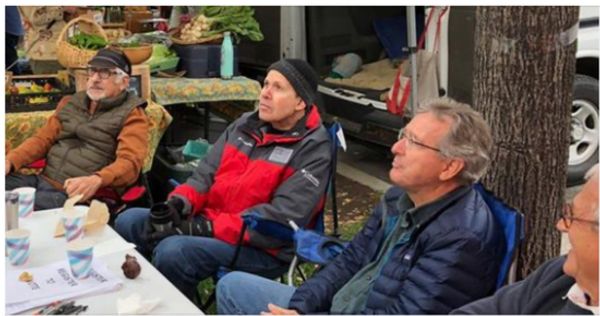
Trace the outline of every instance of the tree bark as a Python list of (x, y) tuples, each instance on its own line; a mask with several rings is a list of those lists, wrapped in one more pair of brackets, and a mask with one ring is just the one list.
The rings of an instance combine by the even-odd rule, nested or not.
[(491, 127), (495, 143), (491, 167), (483, 181), (486, 187), (507, 203), (524, 213), (526, 238), (518, 254), (517, 279), (521, 279), (546, 260), (559, 254), (560, 246), (560, 234), (554, 227), (564, 200), (564, 192), (567, 176), (568, 150), (570, 133), (570, 114), (575, 66), (576, 39), (579, 7), (516, 7), (478, 7), (476, 14), (475, 47), (473, 99), (475, 109), (481, 112)]

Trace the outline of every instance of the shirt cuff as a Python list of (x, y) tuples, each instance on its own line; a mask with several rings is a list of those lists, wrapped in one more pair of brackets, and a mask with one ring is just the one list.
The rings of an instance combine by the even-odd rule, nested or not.
[(100, 171), (93, 174), (96, 175), (100, 177), (102, 181), (101, 183), (101, 187), (106, 187), (111, 185), (114, 181), (114, 176), (111, 172), (105, 171)]

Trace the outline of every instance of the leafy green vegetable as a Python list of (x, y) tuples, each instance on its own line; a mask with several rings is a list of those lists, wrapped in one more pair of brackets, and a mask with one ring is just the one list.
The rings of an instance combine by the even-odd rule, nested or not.
[(162, 44), (153, 44), (153, 50), (152, 57), (169, 57), (176, 56), (176, 52), (172, 50), (169, 49), (166, 45)]
[(88, 34), (84, 33), (78, 33), (68, 39), (68, 42), (73, 45), (83, 49), (98, 50), (105, 47), (108, 43), (105, 39), (97, 35)]
[(264, 37), (261, 31), (258, 23), (254, 17), (254, 10), (248, 6), (205, 6), (200, 10), (199, 14), (206, 16), (209, 24), (210, 24), (210, 31), (202, 33), (204, 37), (220, 34), (228, 31), (234, 34), (238, 39), (242, 36), (247, 37), (253, 41), (262, 41)]
[(153, 51), (152, 55), (145, 63), (149, 65), (151, 71), (161, 70), (175, 67), (179, 59), (175, 51), (169, 49), (166, 45), (162, 44), (153, 44)]

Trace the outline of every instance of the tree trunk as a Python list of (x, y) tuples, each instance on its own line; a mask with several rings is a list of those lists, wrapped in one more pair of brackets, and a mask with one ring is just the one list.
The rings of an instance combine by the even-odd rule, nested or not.
[(554, 227), (564, 200), (564, 190), (567, 177), (568, 149), (570, 133), (570, 114), (575, 66), (576, 39), (579, 7), (478, 7), (476, 14), (475, 47), (473, 99), (475, 109), (481, 112), (491, 127), (496, 146), (493, 151), (491, 167), (484, 179), (485, 186), (507, 203), (524, 213), (526, 239), (521, 245), (518, 257), (517, 279), (521, 279), (546, 260), (559, 254), (560, 246), (560, 234)]

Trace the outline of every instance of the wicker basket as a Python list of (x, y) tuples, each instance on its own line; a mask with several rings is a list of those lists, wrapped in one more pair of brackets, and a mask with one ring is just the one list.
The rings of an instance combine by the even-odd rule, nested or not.
[(115, 29), (105, 29), (105, 33), (107, 34), (108, 40), (110, 43), (116, 42), (120, 39), (130, 37), (132, 34), (132, 32), (126, 29), (121, 28), (117, 28)]
[(68, 43), (67, 33), (69, 29), (78, 25), (80, 31), (89, 34), (97, 35), (107, 40), (108, 40), (106, 33), (101, 26), (88, 18), (79, 17), (70, 21), (62, 30), (57, 41), (57, 58), (59, 63), (66, 68), (81, 68), (86, 67), (88, 63), (96, 54), (97, 50), (82, 49)]

